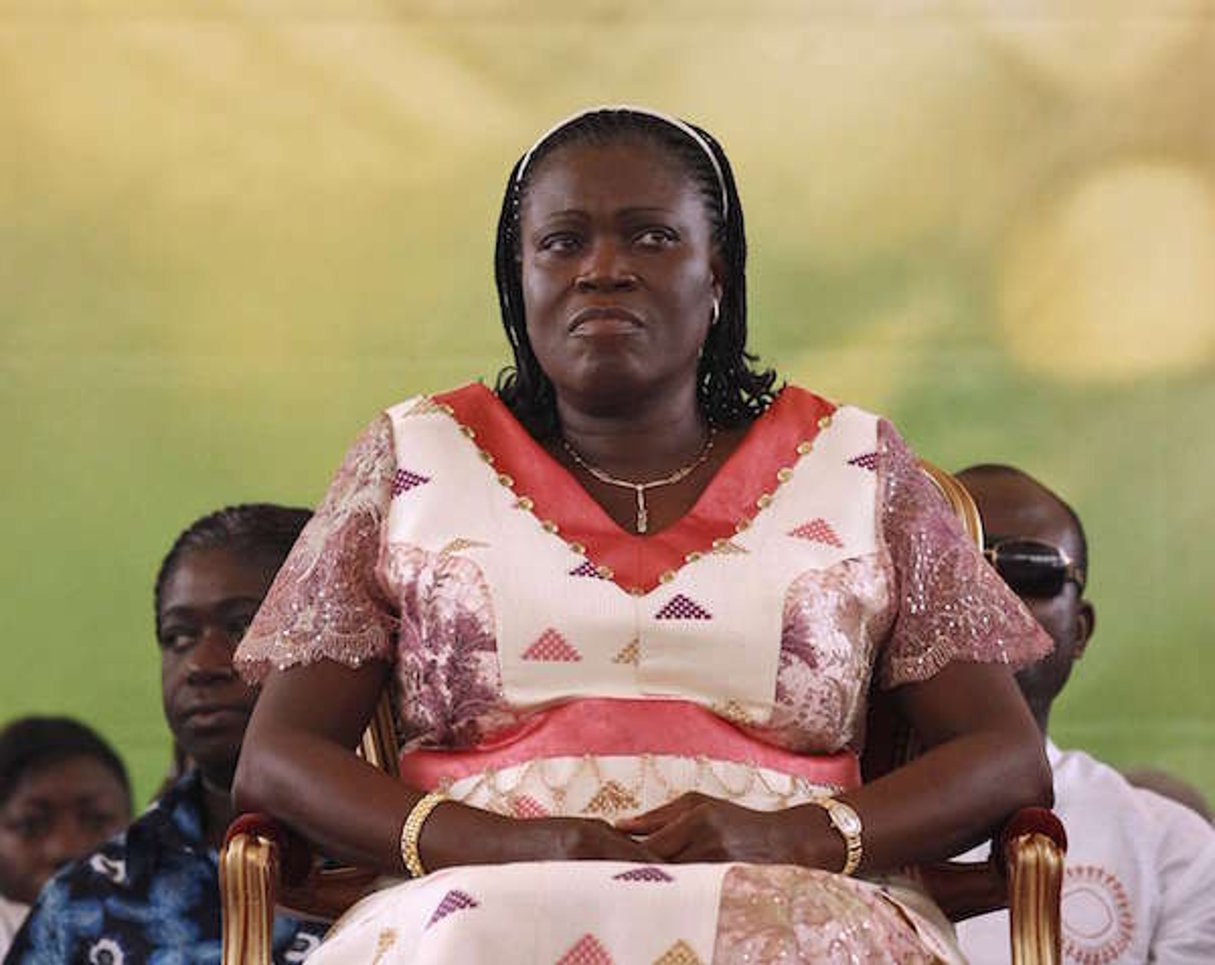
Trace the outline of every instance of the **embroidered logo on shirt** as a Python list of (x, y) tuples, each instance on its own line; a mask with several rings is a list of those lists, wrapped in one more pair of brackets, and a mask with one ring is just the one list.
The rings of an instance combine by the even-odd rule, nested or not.
[(430, 482), (430, 478), (404, 469), (398, 469), (393, 476), (391, 487), (391, 496), (396, 497), (412, 489)]
[(820, 517), (805, 523), (799, 526), (788, 533), (789, 536), (838, 548), (842, 548), (844, 544), (829, 523), (824, 519)]
[(1130, 945), (1135, 927), (1135, 919), (1125, 887), (1113, 873), (1099, 866), (1080, 865), (1066, 868), (1062, 899), (1063, 949), (1065, 958), (1080, 965), (1107, 965), (1120, 957)]
[(582, 656), (574, 647), (570, 645), (558, 631), (552, 628), (547, 628), (538, 639), (523, 652), (522, 659), (531, 661), (552, 662), (574, 662), (581, 661)]
[(711, 620), (713, 615), (689, 597), (683, 594), (677, 594), (662, 607), (655, 615), (656, 620)]

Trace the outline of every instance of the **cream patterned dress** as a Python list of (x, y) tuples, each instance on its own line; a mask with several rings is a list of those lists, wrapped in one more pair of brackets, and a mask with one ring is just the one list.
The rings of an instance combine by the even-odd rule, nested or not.
[[(403, 747), (402, 778), (417, 788), (441, 787), (459, 801), (523, 819), (554, 814), (620, 819), (695, 791), (772, 811), (857, 784), (870, 684), (888, 688), (930, 677), (952, 660), (1028, 662), (1047, 652), (1050, 642), (975, 550), (891, 426), (873, 416), (788, 387), (753, 426), (689, 512), (673, 526), (645, 537), (623, 532), (485, 387), (476, 384), (440, 396), (414, 398), (386, 412), (354, 445), (319, 511), (280, 573), (236, 658), (248, 678), (315, 660), (390, 662)], [(335, 928), (312, 962), (663, 963), (814, 961), (959, 961), (950, 928), (926, 899), (903, 888), (794, 866), (549, 862), (447, 869), (379, 892), (355, 907)]]

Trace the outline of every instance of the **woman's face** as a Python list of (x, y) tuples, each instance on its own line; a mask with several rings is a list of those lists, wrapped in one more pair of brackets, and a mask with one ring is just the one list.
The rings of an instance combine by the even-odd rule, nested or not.
[(77, 756), (25, 772), (0, 810), (0, 896), (28, 904), (33, 902), (44, 884), (61, 866), (85, 856), (126, 826), (131, 817), (131, 803), (125, 788), (113, 772), (93, 757)]
[(630, 140), (606, 145), (569, 145), (543, 159), (531, 182), (521, 210), (521, 272), (528, 335), (540, 365), (556, 387), (560, 403), (585, 411), (628, 415), (656, 393), (683, 392), (693, 399), (700, 350), (711, 322), (714, 298), (720, 298), (721, 263), (713, 245), (708, 214), (696, 184), (676, 162), (646, 141)]
[(227, 548), (193, 550), (182, 557), (164, 584), (158, 623), (162, 666), (162, 695), (167, 722), (181, 749), (200, 766), (205, 776), (223, 786), (231, 779), (245, 730), (256, 699), (256, 690), (243, 683), (232, 666), (234, 651), (267, 592), (278, 568), (262, 554), (251, 554)]

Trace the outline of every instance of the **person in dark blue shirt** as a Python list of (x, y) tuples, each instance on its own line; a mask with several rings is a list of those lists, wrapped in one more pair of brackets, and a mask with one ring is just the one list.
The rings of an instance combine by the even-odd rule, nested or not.
[[(163, 700), (167, 723), (188, 764), (184, 774), (129, 829), (87, 857), (67, 867), (47, 884), (5, 958), (5, 965), (179, 965), (220, 962), (222, 929), (218, 877), (218, 848), (233, 816), (230, 789), (243, 735), (258, 692), (241, 681), (232, 668), (232, 653), (311, 513), (264, 503), (227, 508), (198, 520), (178, 538), (161, 566), (155, 589), (156, 626), (161, 655)], [(326, 926), (278, 916), (274, 932), (274, 961), (279, 965), (302, 962), (319, 942)]]

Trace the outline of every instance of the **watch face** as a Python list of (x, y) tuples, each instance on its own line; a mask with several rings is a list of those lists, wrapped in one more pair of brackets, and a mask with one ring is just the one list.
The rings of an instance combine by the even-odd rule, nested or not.
[(860, 834), (862, 827), (859, 818), (853, 810), (845, 805), (841, 805), (837, 803), (831, 812), (835, 824), (842, 832), (848, 835)]

